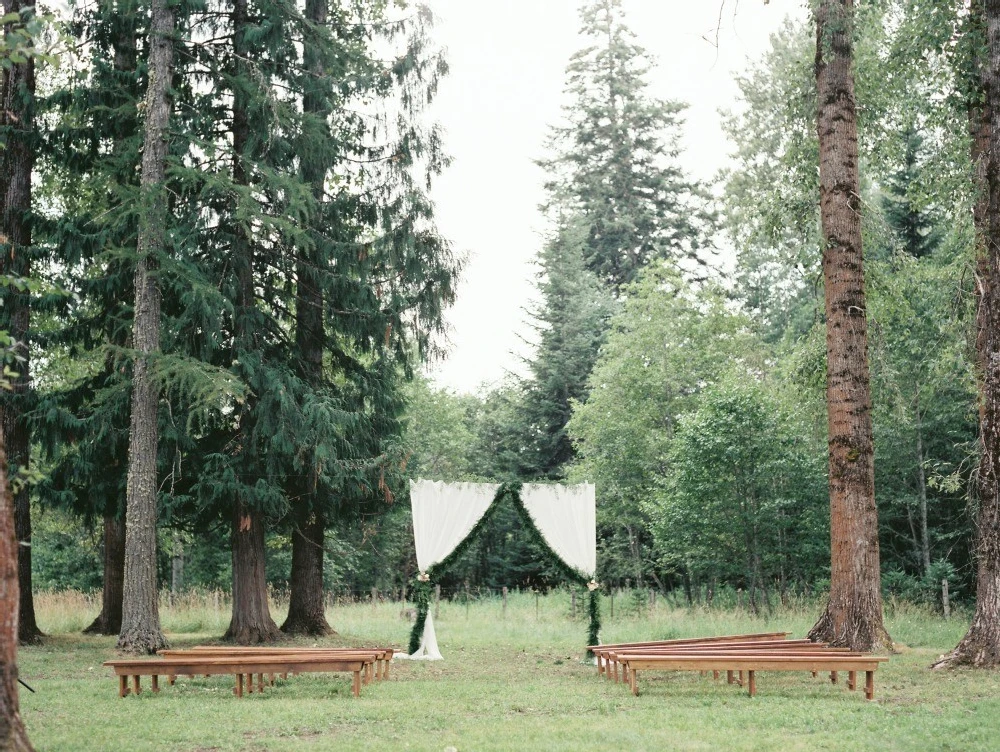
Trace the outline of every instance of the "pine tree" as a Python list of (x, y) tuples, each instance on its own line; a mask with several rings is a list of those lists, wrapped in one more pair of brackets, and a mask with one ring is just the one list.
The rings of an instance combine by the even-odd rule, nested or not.
[(585, 261), (602, 282), (616, 291), (636, 278), (638, 271), (653, 259), (697, 259), (696, 251), (703, 245), (710, 217), (700, 205), (699, 189), (686, 179), (676, 159), (683, 104), (651, 98), (645, 77), (652, 65), (645, 50), (635, 42), (635, 35), (626, 25), (621, 0), (592, 0), (581, 8), (581, 35), (592, 43), (572, 56), (567, 72), (567, 92), (572, 102), (565, 108), (566, 124), (553, 129), (549, 145), (554, 155), (538, 163), (555, 177), (547, 183), (551, 205), (559, 213), (577, 214), (587, 229)]
[(554, 479), (561, 478), (565, 464), (573, 458), (573, 447), (565, 429), (575, 402), (585, 401), (588, 391), (588, 380), (605, 336), (614, 305), (611, 295), (600, 283), (595, 274), (586, 268), (583, 258), (587, 229), (580, 221), (560, 228), (546, 244), (540, 257), (539, 289), (543, 298), (534, 318), (539, 339), (537, 354), (530, 362), (530, 387), (524, 399), (524, 420), (533, 439), (529, 444), (531, 453), (522, 457), (521, 475)]
[(152, 0), (150, 28), (149, 73), (146, 96), (141, 184), (141, 212), (138, 237), (138, 258), (135, 271), (135, 307), (133, 331), (133, 346), (137, 353), (133, 368), (126, 516), (126, 534), (122, 625), (117, 647), (126, 652), (153, 653), (167, 645), (159, 624), (156, 555), (158, 412), (159, 389), (152, 372), (152, 360), (160, 348), (160, 287), (156, 274), (167, 246), (168, 210), (164, 188), (171, 107), (170, 86), (173, 64), (174, 13), (164, 0)]
[(861, 230), (860, 183), (858, 171), (857, 125), (852, 66), (853, 0), (822, 0), (815, 12), (817, 33), (816, 70), (820, 156), (820, 201), (823, 237), (823, 267), (826, 300), (828, 429), (829, 433), (829, 477), (831, 520), (831, 591), (827, 607), (809, 634), (809, 638), (865, 652), (892, 645), (884, 625), (880, 584), (878, 526), (874, 492), (873, 447)]
[[(6, 436), (8, 455), (15, 473), (28, 470), (31, 436), (27, 415), (35, 398), (30, 385), (29, 354), (30, 292), (23, 285), (16, 285), (14, 280), (25, 280), (32, 275), (32, 171), (34, 166), (37, 135), (35, 121), (35, 60), (29, 53), (18, 60), (5, 59), (0, 84), (0, 284), (4, 285), (4, 301), (0, 309), (0, 331), (5, 331), (13, 340), (11, 367), (16, 375), (11, 378), (11, 389), (0, 392), (0, 423)], [(39, 642), (42, 634), (36, 623), (31, 582), (31, 534), (29, 488), (26, 483), (20, 483), (14, 493), (14, 520), (16, 533), (20, 600), (18, 628), (19, 639), (25, 643)], [(3, 0), (3, 15), (12, 14), (28, 21), (33, 13), (33, 7), (20, 0)], [(4, 26), (4, 39), (13, 37), (15, 24)]]

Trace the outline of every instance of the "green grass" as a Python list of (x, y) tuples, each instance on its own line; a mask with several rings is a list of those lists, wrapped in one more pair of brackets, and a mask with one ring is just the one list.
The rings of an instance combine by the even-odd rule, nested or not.
[[(512, 595), (506, 616), (497, 600), (465, 605), (442, 603), (436, 630), (445, 661), (433, 663), (395, 661), (390, 681), (365, 687), (359, 700), (352, 698), (347, 675), (306, 675), (292, 678), (261, 694), (235, 699), (229, 678), (184, 679), (158, 693), (118, 698), (116, 678), (99, 664), (114, 655), (114, 638), (85, 637), (77, 633), (94, 616), (94, 606), (71, 594), (38, 599), (40, 625), (51, 634), (42, 646), (20, 650), (21, 675), (38, 693), (21, 692), (22, 715), (38, 750), (447, 750), (844, 750), (996, 750), (1000, 699), (1000, 673), (963, 670), (945, 673), (928, 671), (931, 660), (957, 643), (967, 625), (963, 619), (943, 620), (915, 607), (892, 607), (887, 625), (902, 651), (876, 674), (876, 702), (808, 674), (761, 674), (753, 700), (742, 689), (693, 674), (652, 674), (642, 677), (639, 697), (597, 676), (594, 666), (579, 662), (587, 625), (582, 612), (572, 621), (567, 593), (540, 598), (538, 612), (532, 595)], [(623, 612), (616, 600), (616, 618), (605, 617), (604, 641), (786, 629), (801, 637), (816, 615), (815, 607), (800, 606), (762, 619), (732, 611), (692, 611), (667, 606), (661, 601), (655, 612)], [(324, 644), (405, 644), (410, 629), (397, 604), (331, 607), (328, 617), (341, 634)], [(173, 646), (183, 646), (216, 639), (227, 623), (224, 601), (217, 612), (212, 598), (200, 598), (163, 609), (163, 621)]]

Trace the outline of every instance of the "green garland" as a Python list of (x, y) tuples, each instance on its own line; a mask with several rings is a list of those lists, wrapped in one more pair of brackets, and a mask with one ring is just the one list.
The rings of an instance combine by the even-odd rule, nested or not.
[[(508, 482), (500, 485), (490, 506), (461, 543), (447, 556), (427, 571), (428, 581), (416, 581), (413, 590), (417, 609), (416, 620), (411, 630), (409, 645), (409, 654), (413, 654), (419, 649), (429, 608), (431, 588), (429, 580), (444, 572), (467, 551), (484, 527), (496, 513), (503, 498), (509, 498), (532, 537), (549, 555), (554, 565), (568, 580), (584, 585), (589, 581), (586, 574), (567, 564), (554, 552), (540, 532), (524, 505), (520, 494), (522, 486), (521, 482)], [(599, 593), (596, 589), (590, 591), (589, 606), (588, 645), (597, 645), (600, 625)], [(593, 655), (588, 650), (588, 658)]]

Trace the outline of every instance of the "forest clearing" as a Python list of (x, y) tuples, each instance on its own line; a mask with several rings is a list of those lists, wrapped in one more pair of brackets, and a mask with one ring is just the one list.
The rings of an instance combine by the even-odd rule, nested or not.
[[(328, 750), (410, 749), (414, 751), (547, 749), (663, 749), (796, 750), (836, 748), (899, 750), (955, 749), (970, 752), (995, 749), (995, 719), (1000, 712), (1000, 676), (965, 670), (942, 674), (927, 667), (959, 639), (967, 624), (959, 615), (948, 622), (925, 609), (905, 605), (888, 608), (887, 623), (901, 650), (878, 672), (876, 700), (867, 704), (862, 694), (805, 674), (760, 673), (758, 695), (751, 700), (743, 689), (694, 674), (667, 673), (645, 680), (641, 696), (597, 677), (594, 665), (581, 661), (582, 614), (571, 620), (571, 594), (563, 589), (537, 599), (533, 593), (512, 593), (505, 617), (500, 597), (441, 602), (438, 637), (448, 659), (439, 663), (393, 661), (389, 680), (367, 686), (358, 699), (352, 698), (348, 679), (337, 675), (302, 675), (237, 701), (229, 678), (178, 678), (175, 686), (120, 700), (113, 674), (99, 665), (113, 650), (113, 638), (80, 636), (88, 615), (79, 596), (54, 596), (39, 603), (40, 621), (50, 635), (45, 646), (22, 650), (22, 675), (37, 692), (22, 694), (22, 709), (31, 739), (41, 749), (104, 750), (125, 745), (134, 750)], [(799, 603), (759, 618), (735, 609), (691, 609), (659, 600), (652, 608), (623, 592), (616, 600), (616, 617), (604, 616), (607, 641), (774, 630), (805, 634), (815, 617), (816, 603)], [(328, 618), (339, 625), (339, 636), (297, 644), (402, 644), (410, 627), (401, 603), (363, 603), (331, 607)], [(218, 612), (210, 595), (163, 609), (164, 626), (172, 644), (179, 647), (216, 640), (228, 624), (224, 601)], [(278, 615), (286, 604), (274, 603)]]
[[(1000, 0), (769, 0), (761, 3), (630, 0), (426, 0), (70, 0), (48, 9), (26, 0), (0, 2), (0, 750), (139, 748), (230, 749), (945, 748), (994, 748), (1000, 659)], [(464, 346), (449, 337), (478, 320), (478, 344), (497, 347), (496, 325), (524, 346), (459, 390), (434, 370)], [(742, 27), (756, 40), (733, 56)]]

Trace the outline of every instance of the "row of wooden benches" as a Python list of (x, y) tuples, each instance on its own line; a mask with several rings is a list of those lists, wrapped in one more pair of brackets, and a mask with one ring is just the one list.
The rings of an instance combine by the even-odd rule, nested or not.
[(355, 697), (359, 696), (362, 684), (368, 684), (374, 679), (387, 679), (393, 648), (283, 648), (198, 646), (183, 650), (160, 650), (158, 658), (117, 659), (106, 661), (103, 665), (112, 668), (119, 679), (119, 695), (124, 698), (130, 691), (141, 693), (141, 676), (150, 676), (152, 692), (159, 692), (159, 676), (165, 676), (172, 685), (178, 676), (234, 675), (234, 695), (243, 697), (245, 685), (247, 693), (253, 693), (255, 678), (257, 691), (264, 692), (265, 682), (273, 686), (275, 677), (314, 672), (349, 672), (353, 674), (352, 691)]
[(846, 648), (835, 648), (823, 643), (791, 639), (788, 632), (773, 632), (713, 637), (610, 644), (589, 647), (596, 656), (598, 672), (617, 682), (624, 681), (628, 683), (634, 695), (638, 695), (638, 675), (640, 671), (658, 670), (711, 672), (718, 679), (721, 671), (726, 671), (728, 683), (738, 683), (742, 686), (746, 677), (750, 696), (756, 695), (756, 672), (761, 671), (809, 671), (814, 676), (829, 670), (832, 683), (837, 683), (839, 672), (848, 672), (848, 689), (856, 690), (858, 672), (865, 672), (865, 695), (868, 700), (874, 699), (874, 674), (880, 663), (889, 659), (850, 651)]

